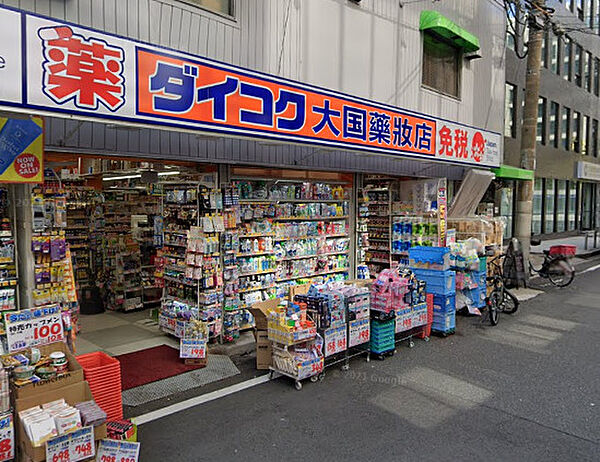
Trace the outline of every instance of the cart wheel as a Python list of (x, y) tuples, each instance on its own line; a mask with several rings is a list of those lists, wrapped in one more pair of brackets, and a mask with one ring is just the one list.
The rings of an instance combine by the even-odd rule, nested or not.
[(370, 361), (370, 356), (368, 353), (366, 357), (366, 362), (369, 363)]
[(300, 381), (296, 381), (295, 384), (295, 386), (296, 390), (300, 391), (302, 388), (302, 383)]
[(269, 380), (273, 380), (274, 373), (272, 372), (274, 371), (270, 371), (269, 374)]
[(341, 368), (342, 371), (348, 371), (350, 369), (349, 364), (344, 364)]
[(413, 341), (412, 340), (408, 342), (410, 343), (408, 344), (409, 348), (413, 348), (414, 346), (415, 345)]
[(315, 375), (310, 377), (310, 381), (313, 383), (317, 382), (319, 378), (317, 375)]
[(430, 338), (431, 337), (428, 336), (424, 337), (424, 341), (427, 342), (431, 341), (430, 340)]
[(325, 372), (322, 373), (321, 372), (318, 376), (318, 380), (320, 381), (323, 381), (325, 377)]

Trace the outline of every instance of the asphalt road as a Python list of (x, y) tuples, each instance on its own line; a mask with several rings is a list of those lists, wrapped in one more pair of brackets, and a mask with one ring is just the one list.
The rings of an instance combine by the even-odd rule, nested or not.
[(428, 344), (418, 339), (413, 349), (400, 345), (395, 356), (384, 361), (354, 359), (350, 371), (328, 370), (324, 382), (306, 383), (302, 391), (296, 391), (289, 380), (282, 378), (140, 426), (141, 461), (258, 460), (338, 460), (353, 461), (374, 460), (533, 461), (600, 461), (600, 270), (578, 275), (571, 287), (561, 290), (553, 289), (523, 304), (515, 316), (502, 315), (498, 327), (483, 326), (474, 318), (458, 317), (457, 335), (446, 338), (432, 338)]

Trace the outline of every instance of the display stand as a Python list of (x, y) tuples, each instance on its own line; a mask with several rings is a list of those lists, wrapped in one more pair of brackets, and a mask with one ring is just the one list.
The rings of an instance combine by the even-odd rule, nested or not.
[(392, 194), (390, 185), (382, 184), (377, 187), (367, 186), (363, 189), (363, 194), (359, 204), (358, 235), (360, 250), (360, 263), (366, 264), (369, 268), (370, 277), (375, 277), (383, 269), (391, 267), (391, 224)]
[(18, 293), (17, 289), (18, 279), (18, 273), (16, 265), (16, 251), (17, 247), (11, 224), (9, 205), (8, 189), (4, 188), (0, 188), (0, 311), (10, 311), (18, 308)]

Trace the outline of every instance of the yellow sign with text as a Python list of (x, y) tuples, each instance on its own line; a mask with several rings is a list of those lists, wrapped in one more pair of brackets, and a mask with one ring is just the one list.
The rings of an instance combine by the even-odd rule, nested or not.
[(43, 183), (43, 159), (44, 145), (43, 136), (44, 128), (43, 119), (39, 117), (31, 117), (22, 119), (0, 118), (0, 183)]

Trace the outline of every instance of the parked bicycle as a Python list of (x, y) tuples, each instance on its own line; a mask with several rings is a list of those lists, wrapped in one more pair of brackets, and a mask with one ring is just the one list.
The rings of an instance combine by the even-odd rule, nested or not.
[[(529, 262), (530, 273), (537, 273), (541, 278), (549, 279), (552, 284), (558, 287), (566, 287), (573, 281), (575, 274), (575, 270), (571, 262), (571, 257), (575, 256), (576, 247), (571, 245), (559, 245), (551, 247), (549, 250), (543, 250), (544, 260), (541, 267), (537, 269)], [(531, 246), (537, 246), (541, 244), (540, 239), (531, 239)]]
[(488, 275), (486, 279), (488, 283), (488, 295), (486, 298), (486, 307), (490, 324), (493, 326), (497, 325), (499, 320), (499, 313), (514, 314), (518, 309), (519, 305), (519, 301), (515, 295), (506, 287), (502, 264), (500, 263), (505, 254), (501, 254), (488, 261), (488, 266), (491, 270), (491, 274)]

